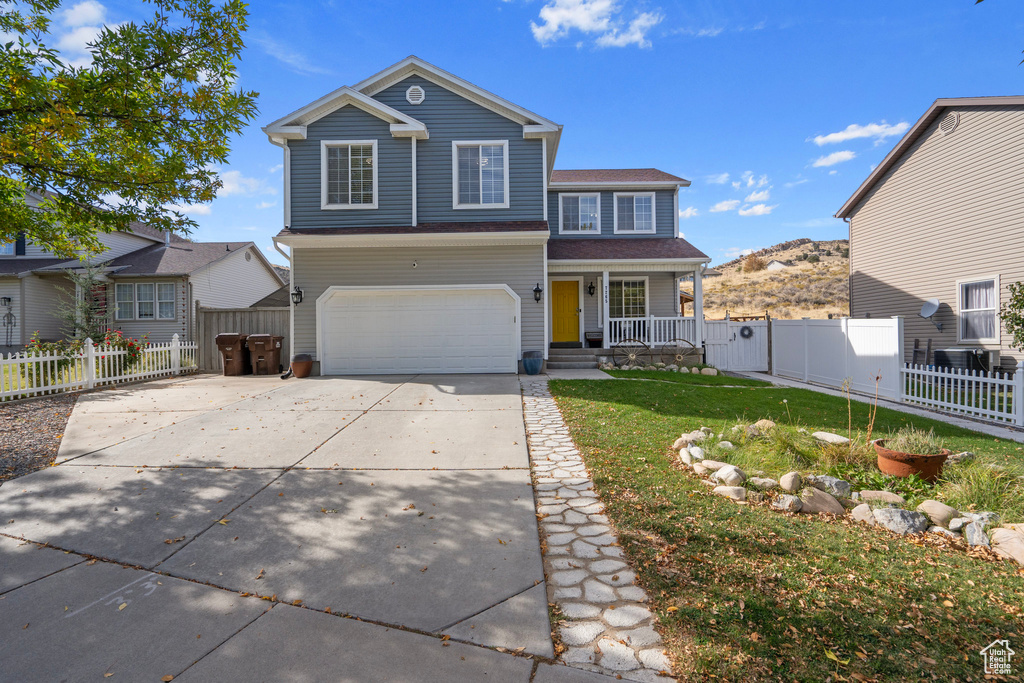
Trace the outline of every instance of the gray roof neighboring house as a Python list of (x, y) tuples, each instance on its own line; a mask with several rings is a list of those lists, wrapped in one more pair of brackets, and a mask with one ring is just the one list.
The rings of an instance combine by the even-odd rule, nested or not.
[(120, 256), (105, 264), (114, 271), (110, 277), (139, 276), (155, 275), (160, 276), (189, 274), (221, 259), (238, 250), (253, 246), (253, 242), (173, 242), (169, 245), (157, 244)]
[(15, 277), (22, 273), (49, 268), (59, 264), (70, 263), (63, 259), (49, 258), (34, 259), (12, 258), (0, 259), (0, 277), (7, 276)]
[(250, 308), (275, 307), (282, 307), (286, 308), (290, 306), (291, 302), (289, 289), (288, 285), (284, 285), (267, 296), (251, 305)]

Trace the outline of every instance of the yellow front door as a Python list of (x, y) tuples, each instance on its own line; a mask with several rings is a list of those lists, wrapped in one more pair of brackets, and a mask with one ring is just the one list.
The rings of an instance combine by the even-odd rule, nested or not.
[(552, 342), (579, 342), (579, 284), (575, 281), (552, 281)]

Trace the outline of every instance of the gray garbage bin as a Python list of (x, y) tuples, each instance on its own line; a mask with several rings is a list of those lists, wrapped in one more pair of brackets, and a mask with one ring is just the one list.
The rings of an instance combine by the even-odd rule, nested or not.
[(535, 375), (540, 374), (543, 364), (543, 351), (527, 351), (523, 353), (523, 358), (522, 360), (524, 369), (527, 375)]

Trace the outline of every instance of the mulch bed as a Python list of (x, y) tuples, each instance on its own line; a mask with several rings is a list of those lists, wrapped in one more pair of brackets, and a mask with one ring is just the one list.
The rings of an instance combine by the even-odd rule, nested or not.
[(77, 399), (76, 394), (64, 394), (9, 404), (0, 404), (0, 483), (50, 466), (56, 457), (62, 436)]

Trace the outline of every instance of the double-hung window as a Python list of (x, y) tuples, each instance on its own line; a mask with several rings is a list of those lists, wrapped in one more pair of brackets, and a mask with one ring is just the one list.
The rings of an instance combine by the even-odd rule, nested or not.
[(453, 208), (458, 209), (491, 208), (509, 208), (508, 175), (508, 141), (454, 141), (453, 146)]
[(16, 256), (16, 246), (14, 242), (8, 242), (6, 243), (0, 243), (0, 256)]
[(987, 278), (987, 279), (958, 282), (958, 309), (959, 313), (958, 336), (960, 342), (999, 342), (999, 322), (998, 318), (999, 296), (998, 278)]
[(647, 306), (646, 295), (647, 281), (643, 278), (633, 280), (618, 280), (609, 282), (609, 318), (642, 318), (647, 316)]
[(175, 320), (175, 283), (116, 283), (115, 288), (115, 307), (117, 320)]
[(592, 194), (559, 194), (559, 205), (560, 209), (559, 232), (575, 234), (600, 234), (600, 196), (597, 192)]
[(340, 209), (376, 209), (378, 205), (377, 160), (377, 143), (374, 139), (362, 141), (321, 141), (321, 204), (323, 209), (333, 210)]
[(655, 197), (654, 192), (648, 193), (615, 193), (614, 198), (615, 205), (614, 228), (614, 233), (655, 233)]

